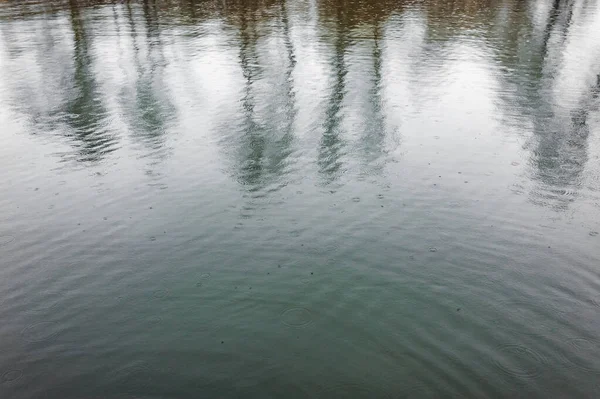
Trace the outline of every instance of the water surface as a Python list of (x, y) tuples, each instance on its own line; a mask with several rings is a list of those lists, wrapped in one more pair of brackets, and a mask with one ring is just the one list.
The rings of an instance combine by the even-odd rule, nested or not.
[(408, 1), (323, 0), (209, 1), (3, 1), (0, 11), (0, 398), (336, 398), (497, 398), (598, 397), (600, 393), (600, 6), (598, 0)]

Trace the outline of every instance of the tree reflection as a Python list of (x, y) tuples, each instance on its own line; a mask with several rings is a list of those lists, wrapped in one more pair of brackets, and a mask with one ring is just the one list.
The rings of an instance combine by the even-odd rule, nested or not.
[(281, 7), (280, 11), (281, 15), (281, 20), (283, 28), (283, 35), (287, 58), (287, 66), (285, 70), (285, 78), (284, 82), (285, 88), (285, 109), (284, 113), (285, 123), (283, 140), (288, 142), (292, 139), (293, 133), (293, 126), (296, 115), (296, 110), (293, 72), (296, 65), (296, 59), (293, 42), (292, 42), (290, 25), (286, 3), (287, 0), (281, 1)]
[(163, 43), (159, 27), (159, 19), (156, 2), (149, 0), (143, 0), (142, 5), (142, 20), (145, 33), (145, 43), (139, 43), (138, 33), (141, 29), (137, 24), (131, 5), (127, 3), (127, 11), (134, 51), (134, 60), (136, 75), (133, 90), (135, 97), (133, 102), (129, 101), (126, 92), (123, 105), (126, 109), (135, 106), (127, 114), (131, 130), (136, 140), (144, 144), (154, 156), (162, 157), (165, 153), (165, 134), (169, 123), (174, 117), (176, 110), (169, 97), (169, 90), (164, 80), (167, 61), (164, 56), (163, 49)]
[[(558, 77), (565, 73), (566, 63), (573, 61), (565, 58), (573, 29), (577, 28), (584, 32), (592, 32), (593, 25), (586, 21), (582, 14), (574, 15), (575, 2), (566, 2), (557, 0), (553, 2), (545, 30), (541, 50), (543, 59), (540, 74), (544, 83), (540, 87), (539, 96), (542, 109), (534, 115), (534, 134), (536, 138), (536, 146), (532, 153), (532, 163), (535, 167), (533, 178), (542, 185), (532, 193), (532, 201), (544, 206), (549, 205), (557, 209), (565, 209), (577, 196), (582, 184), (582, 177), (588, 158), (588, 138), (589, 134), (588, 117), (593, 108), (594, 99), (596, 95), (597, 81), (590, 82), (589, 86), (578, 92), (575, 87), (568, 87), (569, 93), (577, 97), (574, 103), (565, 103), (556, 95), (566, 87), (558, 87), (562, 82)], [(596, 70), (599, 66), (590, 59), (591, 64), (578, 64), (578, 73)]]
[[(16, 68), (11, 74), (14, 91), (12, 104), (17, 111), (25, 114), (32, 125), (27, 128), (34, 134), (57, 134), (76, 150), (59, 154), (63, 160), (70, 161), (97, 162), (116, 149), (117, 137), (109, 131), (108, 114), (95, 74), (92, 40), (93, 35), (86, 24), (86, 18), (80, 2), (72, 0), (61, 3), (62, 14), (58, 14), (59, 8), (56, 4), (37, 3), (33, 4), (13, 3), (13, 15), (23, 19), (1, 24), (4, 34), (9, 41), (4, 43), (12, 57), (7, 65), (8, 69)], [(31, 19), (31, 16), (41, 13), (56, 13), (53, 18)]]
[(381, 20), (377, 17), (372, 26), (373, 33), (372, 50), (373, 67), (372, 72), (371, 86), (367, 98), (368, 107), (365, 113), (365, 131), (362, 138), (362, 145), (366, 159), (367, 166), (379, 171), (382, 165), (376, 162), (385, 154), (385, 142), (387, 134), (386, 128), (385, 117), (383, 109), (383, 97), (381, 92), (383, 85), (382, 77), (383, 59), (383, 55), (381, 31)]
[[(73, 74), (73, 64), (67, 61), (73, 58), (73, 48), (72, 43), (73, 35), (66, 17), (64, 20), (66, 28), (58, 28), (49, 20), (33, 21), (15, 21), (7, 23), (0, 23), (0, 28), (2, 44), (6, 52), (6, 57), (3, 61), (3, 76), (12, 78), (5, 82), (10, 89), (10, 104), (15, 111), (27, 117), (32, 134), (59, 132), (63, 130), (64, 123), (62, 120), (69, 87)], [(31, 33), (24, 29), (25, 24), (29, 25)]]
[[(572, 1), (554, 0), (542, 5), (547, 7), (535, 7), (535, 3), (529, 4), (533, 14), (531, 20), (523, 17), (528, 15), (520, 2), (510, 3), (511, 12), (497, 33), (503, 45), (497, 56), (501, 64), (500, 72), (497, 76), (503, 89), (502, 98), (505, 116), (504, 123), (514, 126), (523, 134), (531, 132), (526, 148), (530, 150), (531, 178), (535, 186), (530, 195), (531, 201), (541, 206), (548, 206), (558, 210), (565, 210), (577, 197), (582, 184), (583, 174), (588, 158), (589, 114), (593, 109), (596, 81), (590, 81), (587, 87), (579, 85), (589, 73), (598, 69), (597, 61), (584, 56), (575, 68), (568, 68), (574, 61), (573, 55), (582, 49), (574, 46), (585, 41), (575, 40), (575, 35), (592, 34), (594, 28), (591, 20), (586, 20), (586, 1)], [(575, 79), (575, 86), (565, 84), (566, 79)]]
[(101, 94), (97, 86), (95, 75), (92, 69), (93, 60), (90, 52), (91, 40), (85, 28), (84, 21), (78, 2), (73, 0), (69, 1), (70, 9), (70, 20), (74, 37), (74, 64), (73, 87), (68, 90), (69, 94), (65, 107), (66, 113), (66, 122), (70, 128), (70, 134), (77, 139), (76, 143), (79, 154), (77, 158), (82, 161), (98, 161), (106, 154), (115, 150), (114, 144), (116, 140), (115, 136), (108, 131), (106, 122), (107, 112), (102, 102)]
[(348, 46), (347, 29), (347, 24), (344, 17), (346, 11), (345, 4), (338, 4), (336, 11), (336, 18), (334, 28), (334, 53), (331, 62), (331, 66), (333, 73), (333, 84), (331, 88), (330, 95), (325, 113), (324, 129), (319, 148), (318, 159), (319, 171), (324, 178), (326, 183), (330, 183), (336, 180), (342, 171), (343, 165), (341, 158), (343, 154), (344, 144), (342, 137), (341, 127), (343, 107), (343, 103), (346, 92), (346, 84), (345, 80), (348, 72), (345, 59), (346, 47)]
[[(69, 158), (96, 163), (116, 148), (121, 132), (114, 124), (124, 120), (133, 142), (160, 159), (166, 154), (167, 133), (178, 116), (170, 67), (179, 62), (197, 61), (197, 54), (205, 49), (195, 45), (208, 32), (220, 31), (228, 48), (212, 48), (208, 51), (235, 51), (243, 82), (233, 106), (236, 110), (222, 136), (233, 137), (225, 146), (235, 149), (233, 176), (250, 191), (256, 192), (284, 184), (293, 162), (299, 108), (303, 106), (298, 79), (321, 79), (299, 75), (295, 71), (309, 71), (297, 54), (304, 50), (295, 33), (312, 27), (294, 25), (296, 13), (285, 0), (233, 0), (196, 2), (185, 0), (123, 2), (65, 0), (33, 3), (10, 1), (10, 17), (2, 17), (2, 38), (13, 70), (23, 61), (23, 71), (9, 83), (13, 105), (38, 127), (32, 131), (56, 131), (76, 148)], [(422, 55), (404, 54), (406, 65), (420, 62), (403, 76), (403, 82), (418, 81), (411, 99), (395, 100), (434, 107), (436, 90), (423, 87), (439, 85), (435, 74), (452, 73), (442, 70), (455, 44), (469, 43), (486, 48), (481, 54), (492, 54), (499, 65), (485, 65), (494, 71), (502, 92), (498, 94), (506, 114), (504, 122), (519, 125), (520, 132), (532, 132), (531, 151), (532, 178), (539, 186), (532, 198), (538, 203), (564, 209), (577, 195), (587, 159), (590, 115), (597, 103), (600, 81), (597, 61), (588, 56), (570, 71), (566, 67), (574, 62), (572, 47), (594, 32), (595, 2), (583, 0), (553, 0), (543, 3), (546, 17), (535, 23), (530, 16), (535, 1), (449, 0), (405, 1), (325, 0), (317, 2), (320, 42), (315, 44), (318, 59), (310, 60), (321, 68), (319, 57), (326, 57), (329, 76), (318, 95), (324, 106), (312, 120), (318, 121), (319, 131), (315, 167), (326, 185), (337, 180), (350, 163), (364, 163), (359, 166), (369, 173), (383, 164), (392, 116), (385, 113), (383, 65), (386, 58), (391, 66), (394, 53), (386, 49), (384, 31), (399, 35), (393, 39), (399, 43), (417, 28), (406, 23), (410, 12), (419, 14), (423, 43), (418, 43)], [(37, 27), (35, 14), (45, 13), (44, 24), (69, 33), (69, 40), (54, 39), (50, 31), (28, 36), (15, 22), (20, 19)], [(103, 58), (118, 52), (104, 51), (114, 42), (106, 38), (111, 32), (103, 25), (108, 11), (116, 25), (119, 62), (116, 66)], [(356, 93), (348, 75), (357, 64), (368, 78)], [(171, 58), (169, 39), (182, 42), (187, 57)], [(120, 70), (117, 84), (105, 83), (104, 64)], [(360, 107), (360, 127), (350, 126), (351, 118), (345, 118), (357, 103)], [(586, 81), (585, 85), (567, 89), (560, 77)], [(355, 64), (353, 50), (369, 49)], [(48, 93), (35, 95), (42, 82), (47, 82)], [(212, 24), (209, 30), (197, 29), (200, 23)], [(107, 88), (118, 92), (115, 100)], [(358, 148), (355, 159), (348, 152)], [(111, 7), (84, 8), (103, 4)], [(20, 47), (21, 40), (29, 45)]]
[[(282, 60), (270, 59), (270, 62), (283, 64), (283, 70), (272, 71), (263, 64), (263, 54), (259, 48), (259, 36), (260, 22), (257, 18), (258, 4), (253, 2), (244, 2), (237, 7), (239, 36), (239, 60), (244, 80), (244, 87), (241, 101), (243, 112), (239, 148), (239, 167), (238, 180), (247, 187), (250, 192), (258, 192), (273, 184), (285, 184), (281, 180), (288, 167), (288, 158), (292, 151), (291, 147), (294, 135), (293, 126), (295, 115), (295, 106), (293, 82), (293, 72), (296, 62), (285, 3), (280, 3), (279, 15), (286, 58)], [(269, 93), (259, 89), (262, 85), (269, 88)], [(267, 102), (259, 102), (263, 97)]]
[(254, 120), (255, 103), (253, 93), (253, 85), (258, 76), (258, 69), (259, 61), (256, 49), (258, 39), (256, 29), (255, 13), (248, 9), (245, 2), (241, 8), (239, 17), (240, 27), (240, 48), (239, 57), (245, 84), (243, 93), (242, 104), (244, 112), (243, 132), (245, 144), (242, 149), (244, 153), (241, 164), (239, 179), (252, 190), (258, 189), (262, 179), (264, 164), (265, 140), (263, 128)]

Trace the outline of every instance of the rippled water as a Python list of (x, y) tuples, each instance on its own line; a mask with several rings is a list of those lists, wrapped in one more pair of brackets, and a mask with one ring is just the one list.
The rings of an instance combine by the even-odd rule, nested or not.
[(443, 0), (155, 1), (131, 2), (2, 0), (0, 4), (0, 380), (1, 398), (259, 398), (596, 397), (600, 396), (600, 4), (598, 0)]

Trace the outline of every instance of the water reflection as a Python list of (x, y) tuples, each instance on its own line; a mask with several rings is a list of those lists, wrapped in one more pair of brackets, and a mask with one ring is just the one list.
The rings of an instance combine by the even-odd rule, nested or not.
[[(540, 205), (563, 209), (578, 197), (589, 156), (590, 114), (596, 113), (600, 78), (598, 62), (598, 5), (596, 1), (441, 1), (411, 2), (330, 1), (296, 4), (280, 1), (169, 2), (146, 0), (138, 2), (112, 3), (67, 1), (41, 2), (6, 2), (2, 9), (2, 68), (11, 74), (5, 101), (32, 125), (31, 132), (60, 137), (74, 149), (58, 154), (66, 160), (98, 162), (131, 141), (142, 154), (162, 159), (188, 119), (194, 104), (213, 95), (191, 77), (181, 78), (203, 56), (215, 63), (228, 62), (228, 53), (237, 52), (237, 66), (227, 63), (214, 67), (230, 71), (238, 67), (243, 78), (225, 81), (235, 95), (223, 96), (221, 108), (214, 108), (222, 122), (207, 119), (205, 129), (222, 138), (221, 143), (233, 164), (232, 176), (251, 192), (285, 185), (289, 173), (301, 162), (313, 162), (323, 184), (330, 184), (349, 171), (365, 175), (381, 173), (398, 155), (398, 137), (430, 118), (449, 117), (454, 111), (438, 112), (441, 97), (451, 89), (453, 63), (459, 59), (489, 73), (489, 88), (480, 88), (488, 100), (500, 105), (493, 116), (524, 140), (531, 155), (531, 200)], [(467, 113), (453, 119), (468, 127)], [(466, 48), (477, 49), (476, 53), (464, 56)], [(207, 50), (225, 58), (214, 58)]]
[[(570, 203), (574, 201), (583, 185), (583, 173), (588, 160), (589, 114), (597, 111), (596, 98), (600, 61), (596, 55), (600, 49), (594, 42), (586, 39), (589, 34), (597, 36), (598, 20), (594, 12), (595, 2), (571, 2), (555, 0), (548, 11), (546, 22), (542, 19), (539, 39), (533, 36), (532, 45), (528, 49), (531, 59), (533, 81), (528, 84), (534, 88), (521, 98), (522, 109), (528, 110), (533, 129), (531, 149), (531, 163), (534, 168), (532, 178), (540, 184), (532, 193), (532, 201), (543, 206), (551, 206), (556, 209), (566, 209)], [(538, 105), (536, 107), (526, 106), (523, 101)], [(577, 54), (577, 61), (566, 55)], [(535, 43), (539, 43), (539, 47), (535, 48)], [(577, 62), (576, 68), (572, 62)]]
[(102, 94), (96, 81), (96, 75), (93, 69), (92, 42), (93, 35), (88, 32), (85, 25), (85, 20), (78, 2), (71, 0), (69, 4), (69, 16), (73, 32), (74, 66), (72, 86), (65, 89), (67, 99), (65, 106), (65, 121), (69, 128), (66, 134), (74, 138), (74, 144), (77, 148), (76, 158), (81, 161), (98, 161), (109, 152), (114, 151), (116, 138), (112, 132), (108, 129), (107, 112), (103, 102)]
[(330, 61), (332, 73), (332, 80), (323, 127), (323, 133), (319, 148), (319, 156), (318, 161), (320, 173), (324, 176), (326, 182), (330, 182), (335, 180), (343, 170), (343, 164), (341, 160), (344, 148), (343, 133), (341, 130), (341, 124), (343, 116), (343, 104), (346, 91), (346, 87), (345, 89), (347, 70), (345, 57), (348, 44), (346, 14), (341, 3), (336, 6), (336, 17), (331, 35), (334, 41), (333, 46), (333, 53)]
[(255, 122), (255, 103), (252, 91), (254, 82), (260, 73), (258, 56), (256, 52), (257, 41), (256, 20), (251, 20), (256, 12), (249, 12), (245, 5), (241, 7), (240, 14), (240, 63), (245, 81), (244, 94), (242, 101), (244, 112), (243, 138), (245, 142), (241, 147), (243, 151), (248, 149), (247, 153), (241, 155), (240, 176), (241, 182), (252, 187), (260, 183), (262, 175), (265, 134), (259, 123)]
[(278, 185), (278, 181), (290, 166), (288, 160), (291, 153), (294, 136), (293, 128), (295, 111), (293, 70), (296, 63), (286, 8), (283, 2), (278, 10), (276, 24), (273, 28), (282, 32), (282, 47), (277, 41), (271, 49), (270, 43), (262, 42), (258, 31), (266, 28), (257, 16), (259, 3), (243, 2), (237, 11), (239, 26), (239, 61), (245, 83), (241, 100), (243, 111), (243, 118), (239, 128), (238, 141), (238, 180), (252, 192), (259, 191), (273, 184)]
[(363, 110), (363, 132), (361, 140), (361, 144), (365, 159), (365, 169), (367, 175), (378, 173), (383, 169), (384, 163), (380, 160), (387, 154), (386, 141), (388, 134), (385, 116), (384, 103), (385, 99), (383, 89), (385, 83), (383, 79), (383, 65), (384, 59), (383, 50), (383, 25), (378, 14), (376, 14), (374, 20), (372, 28), (372, 66), (370, 75), (372, 75), (371, 79), (366, 79), (369, 84), (368, 91), (365, 101), (366, 103)]
[[(353, 391), (401, 398), (412, 389), (440, 397), (512, 397), (525, 386), (529, 397), (593, 397), (596, 382), (584, 372), (599, 370), (597, 310), (599, 283), (597, 251), (600, 180), (598, 135), (600, 124), (600, 5), (598, 0), (372, 0), (270, 0), (0, 1), (0, 166), (4, 179), (0, 179), (0, 257), (9, 259), (0, 271), (0, 375), (0, 397), (26, 399), (47, 396), (174, 395), (173, 387), (181, 387), (181, 397), (211, 388), (219, 398), (254, 389), (257, 397), (294, 384), (307, 394), (351, 396)], [(63, 298), (44, 307), (53, 291)], [(584, 350), (568, 349), (577, 341)]]
[[(164, 79), (169, 62), (164, 53), (164, 43), (161, 37), (160, 24), (156, 2), (144, 0), (142, 4), (141, 17), (135, 16), (130, 3), (126, 5), (126, 11), (134, 52), (133, 56), (135, 68), (134, 83), (127, 87), (122, 89), (121, 97), (122, 105), (131, 131), (135, 139), (147, 146), (149, 154), (162, 156), (165, 150), (164, 137), (170, 121), (174, 119), (177, 111), (170, 99), (170, 92), (168, 84)], [(140, 42), (138, 33), (140, 21), (142, 22), (145, 32), (144, 40)]]

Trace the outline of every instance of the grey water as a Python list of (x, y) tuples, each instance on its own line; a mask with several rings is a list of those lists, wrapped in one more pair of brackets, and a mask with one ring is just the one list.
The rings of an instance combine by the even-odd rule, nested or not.
[(0, 0), (0, 399), (228, 398), (600, 398), (600, 0), (270, 0), (20, 1)]

